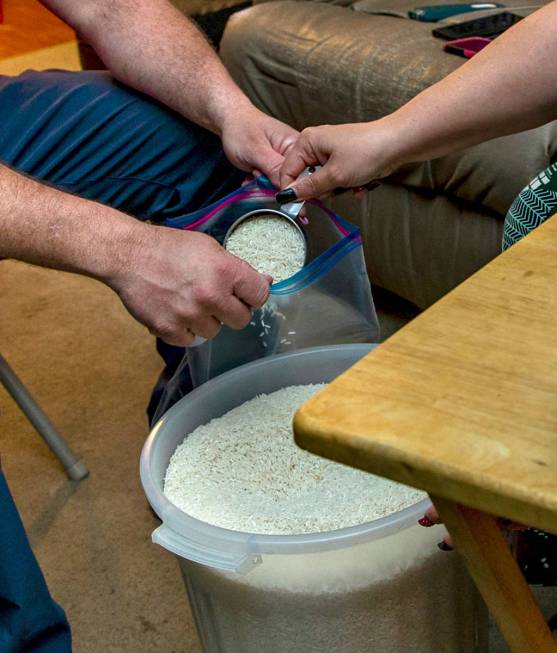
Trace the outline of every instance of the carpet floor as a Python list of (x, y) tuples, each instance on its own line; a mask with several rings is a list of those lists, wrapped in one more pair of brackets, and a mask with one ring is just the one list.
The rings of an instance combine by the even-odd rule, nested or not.
[(100, 284), (89, 279), (9, 261), (0, 261), (0, 350), (45, 411), (90, 470), (90, 477), (78, 484), (69, 481), (52, 454), (0, 385), (0, 447), (2, 465), (31, 541), (52, 592), (66, 610), (72, 626), (75, 653), (151, 653), (156, 650), (175, 653), (198, 653), (199, 650), (177, 565), (172, 556), (150, 543), (150, 535), (156, 523), (147, 505), (139, 480), (138, 459), (147, 431), (145, 405), (160, 368), (152, 337), (126, 313), (115, 294)]

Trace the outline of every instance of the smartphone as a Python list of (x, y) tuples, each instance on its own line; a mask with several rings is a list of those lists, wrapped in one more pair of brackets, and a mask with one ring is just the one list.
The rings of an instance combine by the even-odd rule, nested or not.
[(509, 12), (503, 12), (459, 23), (447, 25), (432, 30), (433, 36), (447, 40), (453, 40), (465, 37), (479, 36), (480, 37), (496, 37), (510, 27), (520, 21), (523, 17)]
[(466, 38), (449, 41), (444, 45), (443, 49), (447, 52), (467, 58), (471, 58), (473, 56), (487, 45), (492, 42), (492, 39), (485, 37), (466, 37)]
[(420, 6), (408, 11), (408, 17), (412, 19), (424, 22), (435, 22), (458, 14), (490, 9), (494, 9), (505, 6), (494, 2), (476, 2), (467, 4), (451, 4)]

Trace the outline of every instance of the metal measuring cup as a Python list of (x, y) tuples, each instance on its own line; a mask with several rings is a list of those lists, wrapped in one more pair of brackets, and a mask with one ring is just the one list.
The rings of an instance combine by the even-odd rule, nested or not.
[[(274, 209), (256, 209), (240, 216), (229, 228), (223, 240), (223, 248), (227, 249), (226, 245), (231, 235), (243, 222), (257, 217), (270, 215), (279, 217), (287, 221), (295, 227), (303, 238), (304, 248), (304, 264), (307, 263), (308, 251), (308, 243), (306, 233), (297, 221), (305, 202), (306, 201), (295, 201), (281, 206), (280, 210)], [(196, 336), (190, 347), (195, 347), (204, 343), (207, 340), (201, 336)], [(301, 173), (300, 177), (309, 175), (316, 171), (317, 167), (308, 167)]]
[[(229, 228), (224, 238), (223, 245), (224, 249), (227, 249), (227, 243), (231, 235), (241, 224), (247, 220), (268, 215), (279, 217), (287, 221), (295, 227), (303, 238), (304, 246), (304, 261), (307, 262), (308, 250), (308, 246), (307, 237), (305, 232), (298, 222), (299, 215), (306, 201), (302, 200), (284, 204), (279, 209), (256, 209), (240, 216)], [(311, 166), (305, 169), (298, 178), (310, 175), (319, 168)]]
[[(308, 245), (306, 233), (296, 220), (297, 216), (293, 216), (280, 210), (272, 209), (255, 209), (239, 217), (230, 227), (227, 232), (223, 241), (223, 245), (224, 249), (227, 249), (227, 244), (231, 236), (238, 227), (245, 222), (258, 217), (276, 217), (286, 221), (292, 225), (299, 232), (304, 244), (304, 265), (307, 261), (308, 253)], [(298, 204), (303, 204), (303, 202), (299, 202)]]

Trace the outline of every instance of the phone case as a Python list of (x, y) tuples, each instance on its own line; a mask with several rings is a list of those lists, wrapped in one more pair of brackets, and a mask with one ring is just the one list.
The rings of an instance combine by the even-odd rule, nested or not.
[(447, 40), (453, 40), (465, 37), (479, 36), (480, 37), (494, 37), (502, 33), (507, 29), (522, 19), (522, 17), (510, 12), (503, 12), (472, 20), (444, 26), (437, 28), (432, 31), (433, 36)]
[(505, 6), (494, 2), (476, 2), (467, 4), (451, 4), (420, 6), (408, 11), (408, 17), (412, 19), (424, 22), (435, 22), (459, 14), (489, 9), (494, 9)]
[(471, 58), (480, 51), (493, 40), (485, 37), (467, 37), (462, 39), (453, 40), (446, 43), (443, 48), (446, 52), (458, 55), (467, 58)]

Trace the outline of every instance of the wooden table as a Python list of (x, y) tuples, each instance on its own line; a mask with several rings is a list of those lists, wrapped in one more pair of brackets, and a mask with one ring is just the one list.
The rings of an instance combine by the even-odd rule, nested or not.
[(557, 217), (554, 217), (448, 294), (306, 403), (295, 417), (296, 440), (304, 449), (422, 489), (428, 490), (513, 653), (557, 653), (557, 647), (533, 597), (498, 528), (495, 515), (557, 533)]

